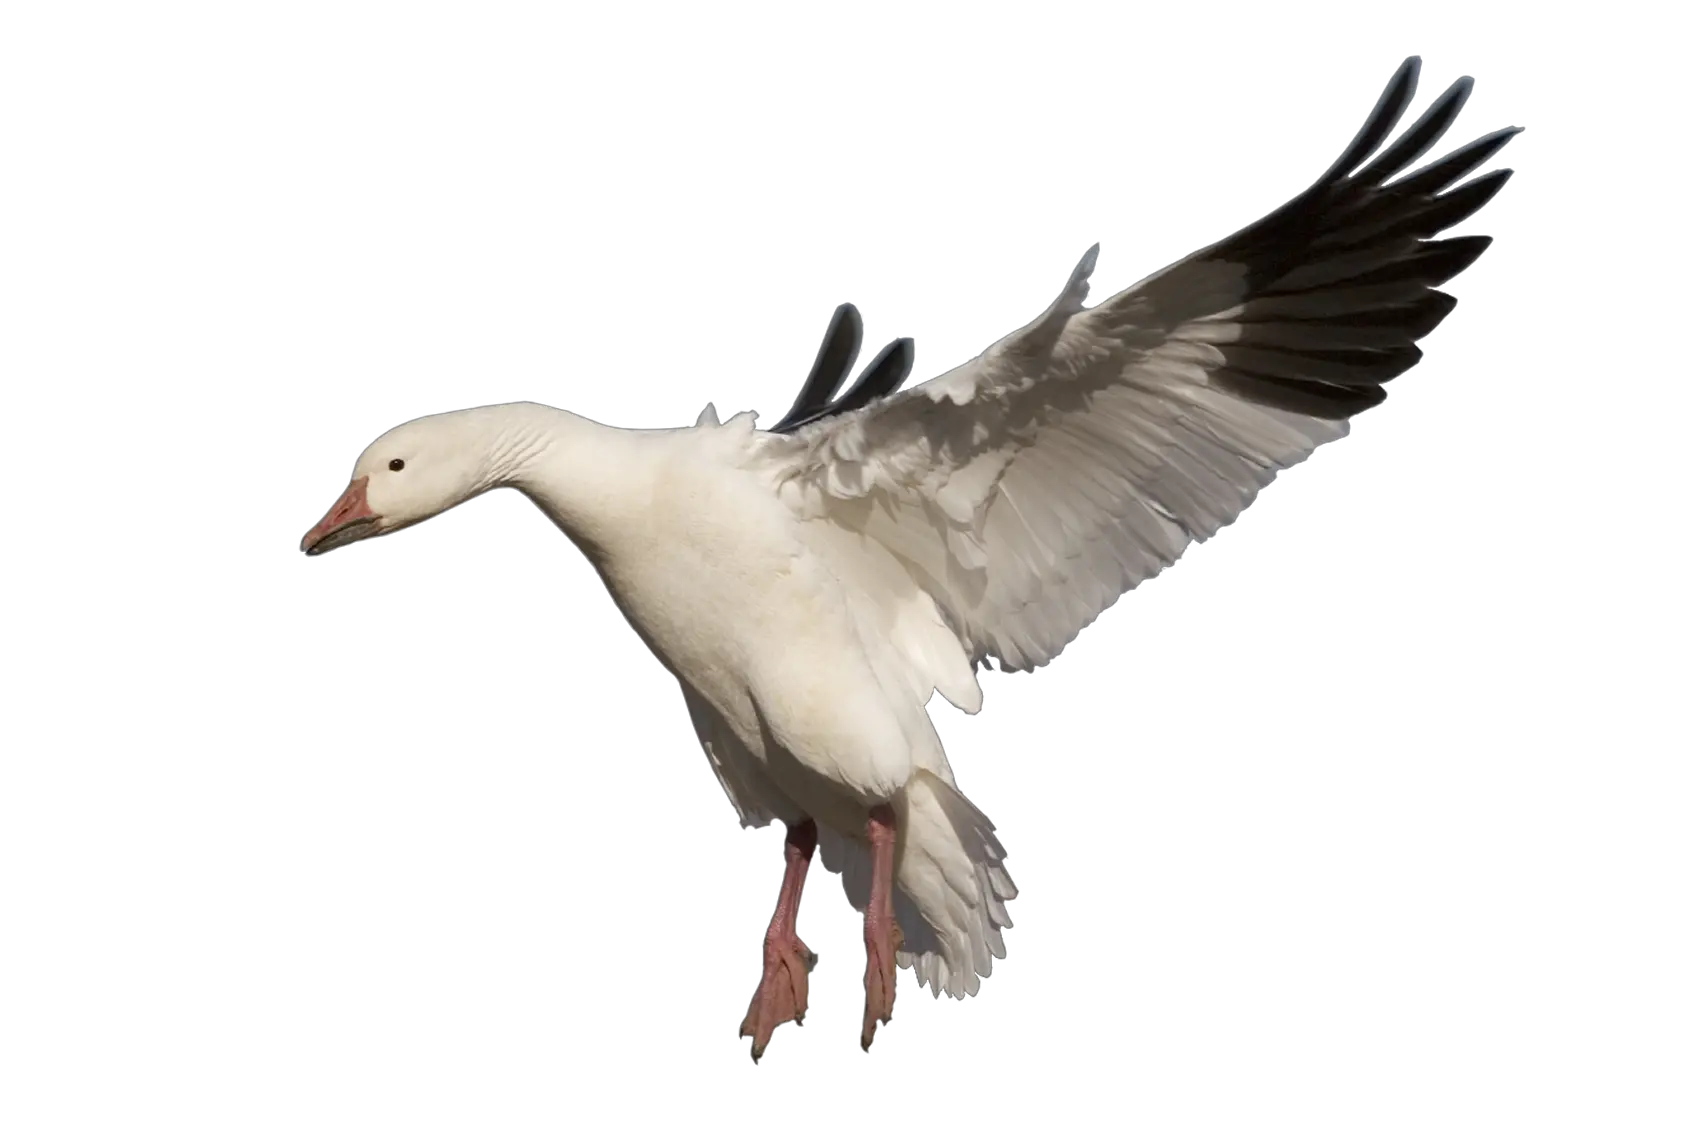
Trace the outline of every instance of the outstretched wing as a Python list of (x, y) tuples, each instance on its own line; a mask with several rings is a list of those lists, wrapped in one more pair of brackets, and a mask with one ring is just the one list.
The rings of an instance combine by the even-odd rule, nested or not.
[(1392, 180), (1439, 140), (1469, 95), (1471, 79), (1459, 79), (1409, 129), (1380, 152), (1415, 91), (1420, 60), (1411, 57), (1398, 69), (1359, 135), (1316, 184), (1262, 220), (1089, 309), (1084, 304), (1097, 248), (1088, 252), (1047, 312), (963, 366), (906, 391), (764, 442), (781, 494), (801, 516), (836, 526), (835, 544), (857, 536), (857, 550), (889, 555), (933, 602), (971, 660), (1025, 671), (1045, 664), (1113, 601), (1234, 519), (1279, 472), (1347, 432), (1349, 417), (1384, 400), (1384, 384), (1419, 361), (1417, 341), (1443, 321), (1455, 300), (1435, 288), (1471, 264), (1489, 244), (1488, 237), (1436, 238), (1486, 204), (1511, 174), (1500, 170), (1452, 187), (1503, 147), (1518, 129), (1494, 132), (1411, 174)]

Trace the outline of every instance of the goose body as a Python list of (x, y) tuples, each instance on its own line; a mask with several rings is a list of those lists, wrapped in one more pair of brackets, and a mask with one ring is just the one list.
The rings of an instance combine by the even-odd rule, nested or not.
[(679, 683), (699, 743), (744, 826), (787, 825), (786, 876), (765, 944), (764, 975), (743, 1028), (759, 1056), (776, 1024), (803, 1015), (812, 957), (793, 928), (805, 874), (816, 848), (866, 919), (865, 1048), (892, 1008), (894, 966), (909, 968), (936, 993), (974, 994), (1004, 948), (1014, 887), (992, 824), (959, 790), (926, 706), (936, 692), (968, 713), (981, 708), (978, 668), (1037, 669), (1121, 595), (1233, 520), (1280, 470), (1348, 432), (1348, 417), (1383, 400), (1383, 384), (1418, 361), (1417, 341), (1454, 306), (1435, 287), (1477, 259), (1489, 239), (1434, 237), (1480, 208), (1507, 178), (1502, 171), (1448, 189), (1501, 148), (1516, 130), (1495, 132), (1404, 178), (1392, 179), (1441, 136), (1471, 89), (1464, 78), (1379, 154), (1417, 84), (1417, 59), (1400, 68), (1360, 135), (1316, 185), (1261, 221), (1091, 308), (1085, 300), (1096, 251), (1087, 253), (1040, 316), (959, 368), (903, 392), (910, 342), (889, 346), (842, 399), (833, 398), (858, 349), (855, 310), (837, 310), (814, 371), (780, 427), (760, 430), (751, 412), (670, 430), (622, 431), (541, 404), (505, 404), (413, 420), (378, 438), (360, 458), (345, 494), (302, 542), (311, 554), (407, 526), (497, 486), (521, 489), (589, 558), (627, 620)]

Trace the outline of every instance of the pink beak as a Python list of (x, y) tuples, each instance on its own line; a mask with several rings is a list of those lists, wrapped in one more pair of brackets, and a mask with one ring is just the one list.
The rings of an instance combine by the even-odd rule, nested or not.
[[(368, 504), (366, 495), (368, 478), (364, 475), (352, 481), (346, 490), (326, 514), (301, 540), (301, 550), (311, 555), (326, 551), (364, 535), (358, 530), (355, 535), (337, 536), (341, 531), (361, 529), (370, 522), (376, 521), (376, 515)], [(337, 542), (327, 544), (334, 536)]]

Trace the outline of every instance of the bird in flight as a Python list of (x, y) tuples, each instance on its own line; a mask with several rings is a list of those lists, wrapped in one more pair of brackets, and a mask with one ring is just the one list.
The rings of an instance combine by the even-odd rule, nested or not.
[(691, 427), (630, 431), (530, 402), (479, 407), (416, 419), (386, 432), (361, 453), (346, 490), (300, 543), (310, 556), (410, 526), (498, 486), (521, 490), (589, 558), (631, 626), (678, 681), (699, 743), (744, 826), (785, 825), (784, 867), (778, 903), (762, 943), (762, 973), (740, 1030), (760, 1059), (777, 1025), (804, 1019), (814, 956), (796, 932), (797, 909), (816, 853), (864, 917), (863, 1048), (892, 1014), (899, 968), (936, 994), (973, 995), (1004, 951), (1015, 887), (992, 823), (960, 790), (925, 706), (936, 693), (970, 714), (981, 708), (980, 669), (1033, 670), (1047, 663), (1111, 603), (1234, 519), (1279, 472), (1348, 432), (1350, 417), (1384, 401), (1387, 383), (1419, 362), (1419, 341), (1456, 305), (1439, 287), (1474, 262), (1491, 242), (1487, 236), (1438, 237), (1480, 209), (1508, 180), (1508, 169), (1466, 179), (1520, 131), (1502, 128), (1412, 172), (1467, 101), (1472, 80), (1458, 79), (1394, 141), (1389, 140), (1417, 88), (1418, 58), (1400, 65), (1357, 137), (1314, 184), (1259, 221), (1093, 306), (1086, 301), (1097, 248), (1088, 251), (1043, 313), (963, 365), (905, 390), (912, 342), (893, 341), (842, 395), (862, 334), (854, 308), (838, 309), (793, 408), (770, 430), (747, 411), (722, 422), (710, 406)]

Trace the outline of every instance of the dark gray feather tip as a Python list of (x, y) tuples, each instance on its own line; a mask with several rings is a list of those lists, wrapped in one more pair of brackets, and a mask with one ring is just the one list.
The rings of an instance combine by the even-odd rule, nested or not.
[(914, 359), (914, 344), (911, 338), (899, 338), (884, 348), (869, 365), (850, 389), (838, 399), (794, 420), (788, 429), (796, 429), (805, 425), (860, 409), (891, 394), (901, 386), (910, 373)]
[(849, 373), (861, 347), (862, 329), (861, 315), (852, 303), (844, 303), (834, 310), (813, 365), (791, 408), (772, 430), (783, 433), (795, 429), (808, 419), (815, 416), (830, 403)]

